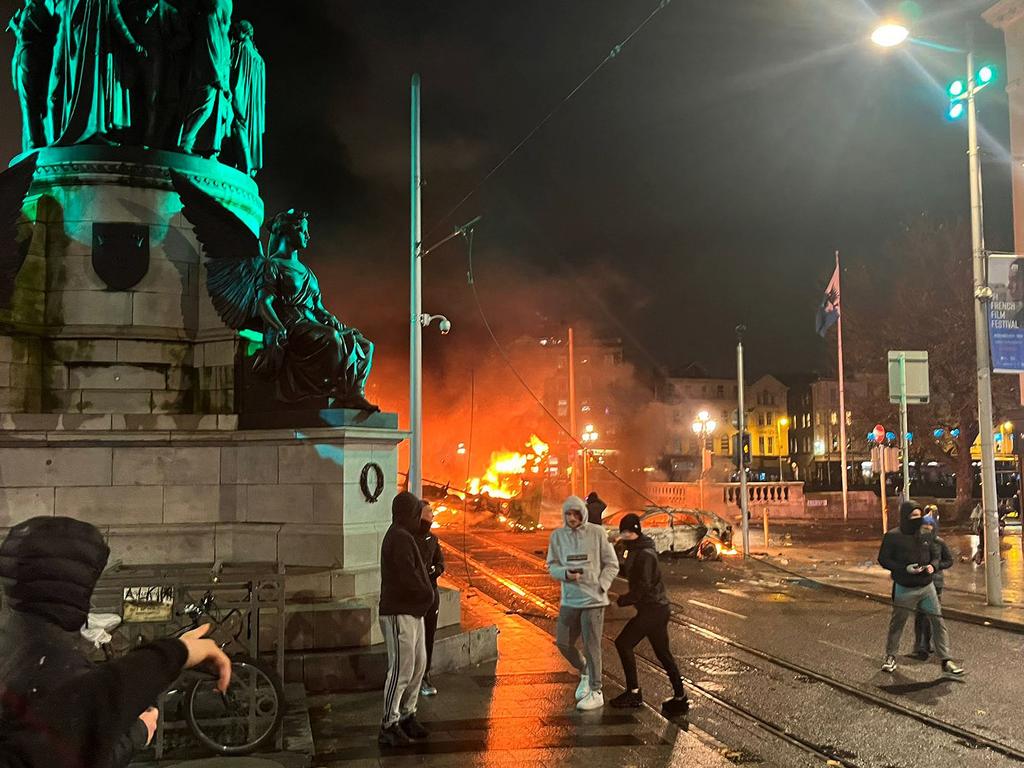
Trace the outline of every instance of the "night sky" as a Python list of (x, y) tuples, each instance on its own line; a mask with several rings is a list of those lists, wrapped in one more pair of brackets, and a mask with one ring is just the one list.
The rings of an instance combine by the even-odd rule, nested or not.
[[(277, 3), (237, 0), (235, 17), (251, 19), (269, 71), (266, 168), (259, 179), (269, 213), (289, 205), (312, 210), (314, 241), (309, 256), (338, 315), (377, 340), (398, 373), (406, 352), (407, 320), (409, 77), (417, 70), (423, 77), (424, 232), (427, 242), (441, 238), (452, 226), (482, 213), (475, 255), (477, 283), (503, 340), (585, 316), (597, 332), (627, 339), (627, 356), (640, 367), (677, 367), (694, 360), (731, 375), (734, 325), (748, 324), (750, 368), (783, 372), (825, 367), (828, 349), (813, 332), (814, 312), (830, 273), (833, 249), (883, 270), (882, 247), (906, 219), (925, 211), (938, 216), (967, 215), (966, 125), (945, 121), (944, 84), (959, 74), (962, 58), (921, 48), (885, 53), (865, 40), (878, 16), (860, 0), (673, 0), (452, 217), (443, 217), (520, 139), (658, 5), (655, 0), (518, 0), (511, 2), (392, 0), (371, 3), (330, 0)], [(1010, 249), (1007, 110), (1003, 79), (979, 97), (985, 144), (987, 238), (992, 249)], [(450, 315), (462, 344), (483, 350), (487, 344), (466, 287), (465, 249), (458, 242), (428, 257), (424, 308)], [(982, 59), (1002, 64), (1002, 36), (978, 18), (990, 2), (921, 2), (915, 34), (962, 42), (965, 20), (974, 19)], [(18, 152), (16, 101), (6, 86), (0, 94), (0, 156)], [(427, 365), (442, 358), (442, 340), (427, 334)], [(8, 61), (12, 42), (6, 35), (0, 53)], [(5, 20), (16, 4), (2, 0)]]

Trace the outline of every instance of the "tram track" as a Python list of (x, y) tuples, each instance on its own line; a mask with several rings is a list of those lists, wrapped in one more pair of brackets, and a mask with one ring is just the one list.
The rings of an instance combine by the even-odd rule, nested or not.
[[(720, 644), (812, 681), (825, 685), (839, 693), (903, 718), (911, 719), (926, 727), (946, 734), (972, 749), (982, 748), (1019, 762), (1024, 762), (1024, 750), (936, 717), (932, 714), (905, 705), (880, 694), (756, 647), (706, 626), (681, 613), (685, 606), (671, 602), (673, 612), (669, 622), (710, 642)], [(754, 724), (762, 730), (832, 765), (857, 767), (848, 756), (800, 737), (789, 729), (761, 716), (739, 703), (725, 698), (694, 680), (684, 678), (684, 682), (702, 698)], [(463, 559), (481, 575), (497, 584), (531, 606), (531, 610), (540, 610), (546, 619), (553, 620), (557, 617), (558, 605), (491, 568), (457, 547), (445, 541), (445, 545), (459, 560)], [(467, 551), (470, 538), (487, 547), (495, 548), (532, 568), (535, 574), (546, 573), (546, 561), (515, 546), (510, 547), (479, 533), (467, 533), (465, 543)], [(655, 661), (637, 654), (645, 666), (660, 671), (661, 667)]]

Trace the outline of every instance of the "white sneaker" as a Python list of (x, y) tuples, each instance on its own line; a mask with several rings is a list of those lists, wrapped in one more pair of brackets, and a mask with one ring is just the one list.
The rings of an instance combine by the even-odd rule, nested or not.
[(581, 711), (589, 711), (599, 709), (604, 706), (604, 699), (602, 691), (590, 691), (586, 696), (577, 703), (576, 708)]
[(575, 693), (575, 699), (578, 703), (580, 701), (590, 694), (589, 675), (587, 674), (581, 674), (580, 681)]

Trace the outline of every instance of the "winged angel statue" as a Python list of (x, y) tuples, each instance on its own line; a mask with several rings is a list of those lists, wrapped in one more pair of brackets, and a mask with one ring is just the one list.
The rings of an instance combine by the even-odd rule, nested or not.
[(299, 260), (299, 255), (310, 243), (308, 213), (292, 210), (277, 214), (270, 223), (269, 254), (264, 251), (261, 241), (237, 216), (181, 174), (171, 171), (172, 182), (183, 203), (183, 213), (190, 222), (207, 258), (207, 288), (215, 308), (224, 323), (235, 330), (249, 329), (263, 333), (264, 345), (253, 363), (256, 374), (276, 381), (279, 399), (293, 403), (309, 397), (332, 397), (338, 407), (378, 412), (379, 408), (365, 399), (365, 384), (372, 365), (373, 345), (356, 329), (345, 326), (325, 308), (316, 275)]

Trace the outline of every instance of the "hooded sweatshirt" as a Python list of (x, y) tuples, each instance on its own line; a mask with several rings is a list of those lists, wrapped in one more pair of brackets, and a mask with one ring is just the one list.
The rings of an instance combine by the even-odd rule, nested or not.
[(662, 580), (656, 546), (653, 540), (645, 534), (641, 534), (637, 539), (625, 542), (626, 558), (622, 569), (629, 582), (629, 591), (617, 599), (618, 606), (638, 605), (668, 605), (667, 594)]
[(412, 493), (404, 492), (397, 495), (392, 505), (392, 523), (384, 537), (381, 550), (381, 593), (379, 605), (379, 615), (409, 615), (417, 617), (424, 617), (433, 604), (434, 590), (422, 558), (417, 540), (419, 535), (423, 502)]
[(932, 560), (929, 544), (917, 537), (923, 518), (911, 519), (910, 514), (921, 506), (909, 500), (900, 505), (900, 523), (898, 528), (890, 530), (884, 535), (878, 555), (878, 563), (891, 572), (891, 577), (896, 584), (910, 588), (922, 587), (932, 583), (933, 579), (932, 575), (927, 573), (908, 573), (907, 565), (929, 565)]
[[(99, 531), (90, 524), (63, 517), (37, 517), (13, 527), (0, 547), (0, 580), (3, 584), (5, 607), (0, 623), (0, 731), (34, 729), (34, 724), (26, 721), (31, 708), (94, 667), (85, 654), (79, 631), (86, 621), (92, 594), (110, 553)], [(108, 720), (101, 747), (92, 752), (87, 766), (124, 766), (130, 762), (134, 752), (146, 744), (146, 726), (137, 719), (141, 709), (127, 722), (128, 732), (111, 730), (113, 723)], [(85, 718), (84, 709), (97, 706), (98, 702), (82, 699), (67, 705)]]
[[(586, 522), (587, 514), (586, 506), (582, 499), (571, 495), (563, 505), (563, 526), (553, 531), (549, 541), (547, 564), (550, 575), (561, 583), (561, 606), (575, 608), (593, 608), (606, 606), (610, 603), (607, 592), (618, 573), (619, 566), (616, 554), (608, 539), (603, 527)], [(568, 524), (568, 513), (572, 508), (582, 515), (584, 521), (578, 528), (572, 529)], [(580, 571), (579, 581), (568, 581), (570, 571)]]
[(941, 590), (944, 585), (944, 571), (953, 566), (952, 554), (944, 540), (938, 536), (939, 530), (938, 521), (930, 515), (924, 518), (925, 522), (932, 524), (933, 530), (930, 534), (919, 533), (919, 538), (929, 545), (930, 551), (930, 562), (936, 571), (932, 575), (933, 582), (937, 590)]

